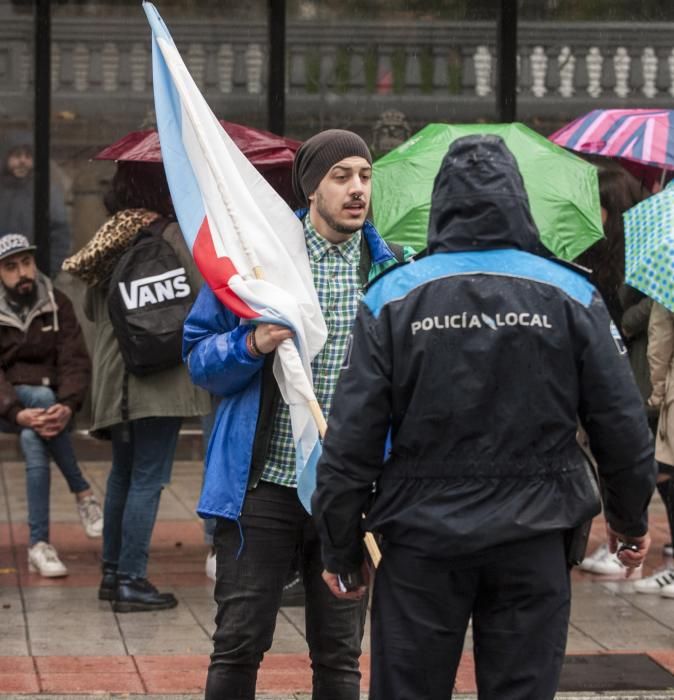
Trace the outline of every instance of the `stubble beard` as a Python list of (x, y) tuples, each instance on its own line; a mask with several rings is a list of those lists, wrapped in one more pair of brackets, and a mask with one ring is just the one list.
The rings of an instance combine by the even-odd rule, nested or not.
[[(20, 280), (15, 287), (8, 287), (2, 283), (8, 298), (15, 304), (22, 307), (29, 307), (33, 305), (37, 297), (37, 288), (34, 280)], [(25, 282), (30, 281), (30, 287), (26, 286), (22, 292), (18, 290), (19, 285), (27, 283)]]
[(339, 222), (328, 212), (324, 202), (324, 199), (320, 193), (317, 193), (315, 202), (317, 212), (329, 227), (330, 228), (337, 233), (345, 235), (352, 235), (359, 231), (362, 227), (362, 223), (357, 225), (355, 224), (344, 224)]

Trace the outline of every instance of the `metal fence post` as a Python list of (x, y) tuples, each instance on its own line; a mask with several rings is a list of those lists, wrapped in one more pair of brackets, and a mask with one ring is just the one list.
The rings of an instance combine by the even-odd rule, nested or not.
[(267, 120), (268, 130), (279, 135), (284, 135), (285, 129), (285, 55), (286, 33), (286, 0), (268, 0), (268, 27), (269, 33), (267, 111)]
[(34, 30), (34, 84), (35, 88), (34, 103), (34, 193), (33, 212), (34, 240), (37, 247), (36, 260), (38, 267), (47, 275), (50, 271), (50, 242), (49, 237), (50, 215), (50, 132), (51, 90), (51, 15), (50, 0), (36, 0), (35, 5)]
[(497, 80), (497, 105), (499, 121), (504, 123), (516, 121), (517, 115), (517, 48), (518, 0), (500, 0), (500, 10), (497, 34), (497, 63), (498, 67)]

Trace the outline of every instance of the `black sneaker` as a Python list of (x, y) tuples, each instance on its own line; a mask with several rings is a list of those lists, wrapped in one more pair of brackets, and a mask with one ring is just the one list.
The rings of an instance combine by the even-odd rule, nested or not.
[(117, 569), (112, 565), (104, 563), (102, 569), (103, 574), (98, 592), (98, 600), (104, 600), (111, 601), (115, 599), (118, 583)]
[(146, 579), (120, 576), (115, 597), (112, 603), (113, 610), (120, 613), (158, 610), (174, 608), (179, 603), (172, 593), (161, 593)]

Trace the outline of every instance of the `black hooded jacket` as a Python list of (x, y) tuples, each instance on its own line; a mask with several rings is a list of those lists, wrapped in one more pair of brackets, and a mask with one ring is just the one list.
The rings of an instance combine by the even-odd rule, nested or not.
[[(429, 256), (384, 275), (368, 292), (359, 311), (330, 414), (312, 507), (323, 542), (324, 565), (332, 572), (351, 572), (362, 561), (362, 528), (381, 533), (386, 541), (412, 548), (422, 555), (447, 559), (462, 558), (505, 543), (579, 525), (600, 511), (599, 490), (576, 440), (578, 419), (585, 426), (599, 470), (608, 522), (621, 535), (640, 536), (647, 530), (646, 509), (656, 481), (652, 442), (625, 349), (597, 291), (581, 274), (544, 256), (516, 162), (499, 137), (473, 135), (454, 142), (444, 160), (434, 184), (428, 241)], [(388, 434), (392, 440), (390, 456), (382, 459)]]

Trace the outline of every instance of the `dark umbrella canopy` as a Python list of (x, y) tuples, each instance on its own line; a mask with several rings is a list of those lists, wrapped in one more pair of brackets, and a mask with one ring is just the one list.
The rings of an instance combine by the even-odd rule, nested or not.
[[(302, 142), (278, 136), (268, 132), (221, 120), (222, 126), (237, 146), (260, 171), (286, 165), (291, 167), (295, 152)], [(104, 160), (148, 162), (162, 162), (159, 138), (157, 130), (148, 130), (131, 132), (116, 142), (108, 146), (96, 155), (93, 159)]]
[[(292, 207), (295, 203), (290, 178), (292, 165), (295, 153), (301, 144), (300, 141), (278, 136), (269, 132), (221, 120), (220, 123), (239, 149), (264, 176), (277, 191)], [(93, 156), (95, 160), (112, 160), (120, 162), (162, 163), (162, 158), (159, 137), (155, 129), (131, 132)]]

